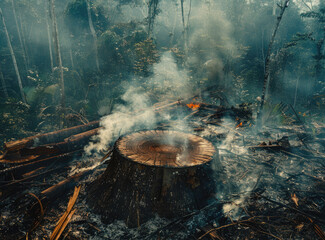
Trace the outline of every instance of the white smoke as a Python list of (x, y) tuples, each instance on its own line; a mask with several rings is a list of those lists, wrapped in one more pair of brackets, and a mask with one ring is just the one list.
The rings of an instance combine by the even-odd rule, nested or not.
[(115, 140), (121, 135), (131, 130), (137, 130), (143, 128), (151, 128), (156, 124), (155, 114), (152, 108), (149, 108), (150, 104), (149, 97), (145, 94), (139, 93), (137, 89), (131, 86), (125, 93), (122, 97), (122, 100), (126, 103), (118, 105), (114, 108), (113, 113), (109, 115), (102, 118), (100, 124), (102, 128), (97, 136), (85, 148), (86, 153), (89, 154), (93, 151), (97, 151), (98, 152), (107, 149), (110, 143)]
[[(100, 124), (102, 128), (99, 132), (85, 148), (85, 152), (89, 154), (106, 150), (108, 146), (120, 136), (128, 132), (144, 129), (153, 129), (157, 126), (157, 122), (170, 119), (171, 115), (168, 111), (157, 115), (153, 106), (154, 101), (160, 102), (166, 100), (173, 101), (193, 95), (193, 92), (187, 72), (179, 69), (171, 53), (168, 51), (161, 56), (161, 61), (153, 66), (153, 76), (141, 81), (144, 88), (136, 87), (134, 83), (126, 88), (125, 92), (121, 98), (124, 104), (119, 104), (114, 106), (111, 114), (102, 118)], [(170, 125), (170, 129), (180, 130), (187, 128), (186, 121), (182, 121), (183, 116), (177, 116), (177, 120)]]
[(175, 60), (170, 51), (162, 53), (161, 59), (159, 63), (154, 65), (153, 70), (153, 77), (149, 78), (147, 82), (147, 87), (152, 89), (160, 100), (170, 99), (174, 99), (187, 97), (193, 94), (193, 84), (191, 84), (191, 79), (188, 75), (188, 72), (184, 69), (179, 69)]

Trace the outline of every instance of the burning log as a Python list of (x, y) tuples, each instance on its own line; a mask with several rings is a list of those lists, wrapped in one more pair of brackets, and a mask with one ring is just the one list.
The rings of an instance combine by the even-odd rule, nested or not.
[(117, 219), (124, 220), (129, 227), (139, 226), (151, 218), (156, 213), (163, 217), (172, 218), (187, 214), (204, 207), (215, 192), (215, 184), (212, 175), (212, 161), (215, 150), (210, 142), (198, 136), (174, 131), (143, 131), (120, 137), (114, 145), (112, 157), (105, 172), (88, 187), (88, 201), (95, 211), (102, 214), (103, 221), (108, 223)]

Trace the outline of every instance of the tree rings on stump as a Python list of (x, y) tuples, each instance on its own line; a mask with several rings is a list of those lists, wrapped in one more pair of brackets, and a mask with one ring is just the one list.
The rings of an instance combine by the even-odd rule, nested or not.
[(133, 227), (139, 226), (157, 214), (162, 217), (170, 218), (179, 217), (204, 207), (207, 203), (208, 199), (215, 194), (215, 186), (211, 164), (215, 150), (210, 142), (198, 136), (181, 132), (152, 130), (133, 133), (119, 138), (114, 145), (113, 154), (105, 172), (88, 187), (88, 202), (97, 213), (101, 214), (104, 222), (109, 223), (117, 219), (125, 221), (128, 226)]

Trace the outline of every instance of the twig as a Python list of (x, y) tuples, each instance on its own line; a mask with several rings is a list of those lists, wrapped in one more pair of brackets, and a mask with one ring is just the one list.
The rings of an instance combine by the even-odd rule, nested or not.
[(145, 237), (144, 236), (140, 236), (134, 239), (148, 239), (150, 238), (159, 232), (171, 226), (180, 222), (185, 219), (189, 218), (198, 214), (205, 210), (213, 207), (218, 204), (220, 203), (218, 202), (214, 202), (210, 204), (199, 210), (186, 215), (182, 216), (181, 217), (174, 220), (162, 227), (158, 229), (149, 235)]
[[(244, 135), (232, 129), (231, 128), (216, 122), (213, 122), (213, 124), (215, 124), (221, 127), (223, 127), (227, 129), (232, 132), (241, 136), (242, 136)], [(210, 123), (209, 122), (205, 122), (208, 124), (207, 126), (209, 126)]]
[(264, 199), (265, 199), (265, 200), (280, 206), (283, 207), (287, 208), (296, 212), (302, 215), (311, 219), (312, 219), (317, 222), (317, 221), (322, 223), (325, 224), (325, 221), (324, 221), (320, 219), (318, 219), (306, 213), (302, 212), (302, 211), (295, 208), (291, 207), (287, 205), (273, 200), (263, 196), (259, 196)]
[(56, 167), (58, 168), (51, 169), (42, 173), (30, 176), (30, 177), (25, 178), (18, 180), (13, 181), (5, 185), (0, 186), (0, 189), (6, 188), (10, 186), (14, 185), (18, 183), (20, 183), (24, 181), (33, 179), (50, 173), (60, 169), (64, 167)]
[[(282, 239), (270, 233), (266, 232), (262, 230), (256, 229), (256, 231), (270, 236), (276, 239), (281, 240), (282, 240)], [(244, 227), (245, 225), (249, 227), (252, 227), (248, 224), (243, 223)]]
[(197, 111), (194, 111), (182, 119), (185, 120), (190, 117), (196, 114), (199, 110), (195, 110)]
[(212, 229), (208, 231), (199, 237), (198, 240), (202, 239), (203, 238), (207, 235), (214, 231), (225, 228), (239, 224), (244, 223), (242, 222), (247, 222), (252, 221), (250, 220), (256, 217), (252, 217), (250, 218), (249, 219), (235, 222), (225, 225), (215, 228)]

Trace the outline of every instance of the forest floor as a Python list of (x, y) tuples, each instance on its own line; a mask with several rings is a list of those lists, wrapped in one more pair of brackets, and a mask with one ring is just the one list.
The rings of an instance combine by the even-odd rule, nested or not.
[[(265, 126), (257, 130), (254, 126), (248, 106), (227, 109), (212, 105), (201, 103), (197, 106), (182, 104), (173, 107), (172, 111), (181, 111), (186, 113), (187, 128), (173, 129), (175, 130), (191, 132), (210, 140), (219, 150), (215, 160), (219, 163), (216, 172), (217, 193), (214, 201), (203, 209), (173, 220), (163, 219), (158, 216), (139, 227), (130, 229), (120, 220), (108, 225), (101, 222), (100, 216), (93, 213), (86, 203), (87, 186), (105, 170), (110, 157), (101, 163), (101, 157), (82, 155), (82, 151), (77, 151), (63, 159), (58, 158), (54, 161), (25, 172), (23, 166), (17, 178), (15, 170), (5, 171), (14, 166), (21, 166), (21, 163), (9, 164), (1, 159), (0, 212), (0, 239), (7, 239), (55, 239), (57, 235), (64, 239), (271, 239), (325, 239), (325, 123), (312, 118), (308, 123), (284, 105), (275, 106), (264, 118)], [(171, 120), (156, 127), (163, 130), (177, 125)], [(274, 121), (279, 115), (286, 116), (287, 121)], [(29, 162), (36, 161), (30, 156)]]

